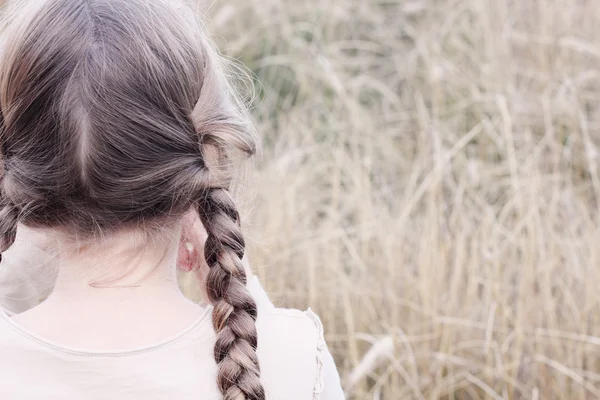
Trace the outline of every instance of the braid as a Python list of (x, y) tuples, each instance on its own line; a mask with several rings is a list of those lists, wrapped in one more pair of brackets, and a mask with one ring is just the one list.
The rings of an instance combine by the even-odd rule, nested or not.
[[(8, 249), (14, 242), (16, 238), (17, 224), (19, 217), (19, 213), (17, 208), (11, 200), (7, 193), (11, 187), (10, 182), (7, 181), (6, 152), (3, 150), (2, 163), (2, 176), (0, 180), (1, 191), (0, 206), (0, 261), (2, 258), (1, 252), (2, 253)], [(3, 135), (5, 127), (3, 117), (1, 117), (2, 113), (0, 111), (0, 135)]]
[[(19, 213), (13, 203), (7, 199), (6, 190), (6, 183), (7, 167), (5, 146), (2, 143), (1, 148), (2, 157), (0, 155), (2, 175), (0, 182), (1, 187), (2, 186), (0, 202), (0, 261), (2, 258), (1, 253), (7, 250), (15, 241), (18, 218)], [(4, 139), (6, 126), (2, 110), (0, 110), (0, 139)]]
[(5, 201), (0, 201), (2, 207), (0, 210), (0, 260), (2, 259), (1, 252), (5, 251), (14, 243), (16, 236), (18, 217), (18, 212), (16, 208), (12, 203)]
[(198, 204), (200, 217), (208, 233), (205, 248), (205, 258), (210, 269), (207, 279), (208, 298), (214, 306), (213, 315), (213, 326), (218, 335), (214, 350), (215, 359), (219, 367), (217, 382), (225, 400), (265, 400), (265, 393), (259, 377), (260, 373), (258, 357), (256, 353), (257, 345), (257, 332), (255, 324), (257, 316), (257, 307), (246, 286), (247, 277), (241, 260), (244, 254), (245, 241), (242, 235), (238, 212), (227, 189), (220, 188), (211, 188)]

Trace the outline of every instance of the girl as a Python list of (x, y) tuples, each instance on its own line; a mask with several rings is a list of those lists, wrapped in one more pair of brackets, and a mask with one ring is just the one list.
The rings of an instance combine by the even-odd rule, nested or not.
[[(22, 253), (10, 247), (18, 236), (27, 242), (27, 232), (38, 233), (57, 256), (58, 270), (53, 292), (40, 304), (18, 315), (0, 308), (0, 399), (118, 399), (337, 400), (343, 398), (336, 369), (324, 343), (321, 324), (313, 313), (278, 309), (271, 304), (244, 262), (244, 240), (236, 207), (228, 191), (240, 155), (251, 156), (257, 149), (256, 135), (246, 113), (227, 82), (222, 62), (191, 9), (175, 0), (32, 0), (18, 3), (4, 20), (0, 69), (0, 140), (3, 168), (0, 189), (0, 250), (4, 252), (3, 268), (14, 272)], [(211, 306), (199, 306), (183, 297), (174, 275), (181, 235), (199, 238), (198, 221), (207, 232), (203, 246), (206, 294)], [(179, 260), (189, 266), (190, 258)]]

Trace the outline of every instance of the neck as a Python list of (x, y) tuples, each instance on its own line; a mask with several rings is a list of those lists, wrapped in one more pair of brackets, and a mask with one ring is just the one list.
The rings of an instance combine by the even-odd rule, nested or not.
[(52, 294), (42, 304), (14, 317), (18, 323), (55, 342), (79, 348), (94, 349), (123, 349), (151, 344), (180, 332), (204, 314), (204, 309), (186, 299), (179, 288), (176, 277), (176, 265), (180, 235), (180, 227), (165, 233), (163, 242), (144, 240), (138, 235), (127, 233), (116, 234), (87, 246), (77, 246), (76, 252), (68, 241), (58, 242), (58, 277)]
[(166, 240), (154, 241), (141, 238), (139, 234), (128, 232), (114, 234), (93, 244), (80, 246), (75, 250), (66, 242), (58, 243), (58, 274), (53, 293), (47, 300), (51, 302), (64, 300), (70, 303), (77, 303), (82, 306), (88, 301), (100, 300), (107, 305), (111, 304), (111, 300), (128, 299), (139, 299), (164, 301), (165, 296), (176, 298), (182, 297), (176, 278), (177, 249), (180, 233), (180, 229), (174, 230), (171, 234), (165, 235)]

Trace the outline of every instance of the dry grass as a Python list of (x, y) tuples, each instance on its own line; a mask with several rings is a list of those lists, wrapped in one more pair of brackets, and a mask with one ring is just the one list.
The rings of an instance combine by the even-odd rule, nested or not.
[(315, 308), (324, 321), (327, 338), (344, 378), (349, 399), (600, 399), (600, 260), (598, 147), (600, 143), (600, 8), (593, 0), (217, 0), (212, 7), (213, 25), (229, 55), (241, 59), (256, 75), (264, 87), (255, 114), (266, 144), (250, 231), (253, 264), (275, 299), (286, 306)]

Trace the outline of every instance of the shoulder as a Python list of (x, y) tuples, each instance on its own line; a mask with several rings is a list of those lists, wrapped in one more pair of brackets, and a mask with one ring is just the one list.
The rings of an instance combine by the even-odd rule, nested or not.
[(12, 313), (4, 308), (0, 307), (0, 353), (2, 356), (0, 359), (0, 378), (7, 376), (7, 368), (14, 369), (16, 363), (20, 363), (24, 362), (24, 354), (32, 354), (31, 350), (35, 350), (33, 344), (26, 340), (23, 340), (16, 328), (11, 321)]
[(294, 399), (333, 400), (343, 400), (344, 396), (335, 363), (326, 345), (323, 326), (320, 319), (310, 308), (305, 311), (275, 307), (268, 297), (257, 278), (253, 276), (248, 283), (248, 288), (257, 302), (258, 308), (257, 330), (258, 334), (258, 354), (261, 364), (261, 373), (270, 399), (291, 398), (289, 394), (294, 393)]
[(14, 314), (1, 306), (0, 307), (0, 341), (7, 338), (11, 334), (13, 330), (10, 321), (11, 318)]
[(316, 399), (321, 390), (322, 384), (322, 353), (324, 348), (323, 330), (320, 320), (311, 310), (303, 311), (292, 309), (273, 308), (260, 308), (257, 322), (258, 338), (258, 354), (261, 364), (261, 374), (271, 398), (279, 398), (283, 395), (293, 393), (300, 399)]
[[(248, 288), (257, 302), (258, 310), (257, 328), (259, 335), (259, 351), (269, 348), (277, 348), (280, 355), (292, 352), (299, 355), (303, 349), (305, 354), (316, 353), (324, 339), (323, 338), (323, 328), (319, 317), (311, 310), (303, 311), (292, 309), (275, 307), (270, 300), (256, 277), (249, 279)], [(311, 361), (314, 367), (314, 357)]]
[(257, 327), (260, 335), (264, 338), (269, 338), (268, 346), (272, 346), (276, 344), (283, 346), (291, 343), (295, 349), (301, 348), (311, 349), (316, 351), (323, 340), (323, 329), (319, 317), (310, 310), (302, 311), (295, 309), (274, 308), (263, 308), (259, 309), (259, 316), (257, 322)]

